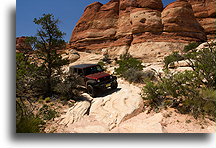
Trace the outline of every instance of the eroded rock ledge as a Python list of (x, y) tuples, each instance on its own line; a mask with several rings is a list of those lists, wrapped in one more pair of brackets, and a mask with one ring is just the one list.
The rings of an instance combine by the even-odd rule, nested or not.
[[(86, 7), (85, 11), (74, 29), (70, 39), (69, 48), (71, 48), (83, 51), (89, 50), (90, 51), (102, 53), (107, 53), (113, 56), (118, 56), (127, 52), (135, 53), (137, 51), (132, 47), (141, 45), (142, 49), (141, 53), (143, 60), (147, 56), (148, 58), (148, 49), (142, 46), (142, 44), (151, 42), (154, 43), (162, 42), (171, 43), (177, 47), (173, 49), (169, 48), (165, 53), (175, 50), (181, 50), (183, 46), (189, 42), (196, 41), (204, 41), (213, 37), (215, 32), (215, 8), (212, 7), (216, 0), (205, 0), (201, 1), (195, 0), (178, 0), (170, 4), (164, 8), (161, 0), (151, 0), (147, 1), (139, 0), (112, 0), (104, 5), (98, 2), (96, 2)], [(180, 47), (176, 46), (176, 44), (182, 43)], [(160, 49), (159, 47), (155, 47), (154, 50)], [(164, 55), (161, 51), (162, 55)]]

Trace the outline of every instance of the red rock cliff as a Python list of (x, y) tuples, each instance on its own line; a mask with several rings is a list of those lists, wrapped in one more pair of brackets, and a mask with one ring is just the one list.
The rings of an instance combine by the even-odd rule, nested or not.
[[(136, 45), (140, 43), (151, 42), (187, 43), (194, 41), (205, 41), (207, 38), (206, 33), (208, 34), (215, 30), (202, 23), (203, 17), (206, 18), (214, 16), (216, 12), (212, 12), (212, 7), (208, 11), (208, 15), (205, 15), (197, 9), (197, 4), (203, 3), (202, 1), (190, 0), (190, 4), (185, 0), (178, 0), (170, 4), (165, 8), (163, 10), (163, 5), (161, 0), (112, 0), (104, 5), (98, 2), (93, 3), (86, 7), (82, 16), (76, 25), (71, 36), (69, 46), (70, 48), (74, 48), (78, 50), (100, 50), (104, 52), (112, 51), (112, 54), (121, 54), (127, 52), (132, 45)], [(208, 1), (216, 1), (214, 0), (205, 0)], [(202, 19), (199, 18), (201, 14)]]
[(194, 13), (195, 16), (198, 21), (205, 30), (206, 36), (207, 34), (208, 39), (215, 39), (216, 27), (216, 0), (188, 0), (189, 2), (192, 6)]

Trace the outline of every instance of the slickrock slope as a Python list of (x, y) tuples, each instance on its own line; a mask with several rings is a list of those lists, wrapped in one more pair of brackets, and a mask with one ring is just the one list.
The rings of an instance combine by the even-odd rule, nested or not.
[[(203, 23), (199, 23), (194, 15), (192, 7), (186, 0), (178, 0), (170, 4), (165, 8), (163, 10), (163, 5), (161, 0), (150, 0), (146, 1), (140, 0), (112, 0), (104, 5), (98, 2), (96, 2), (87, 6), (82, 16), (74, 29), (70, 39), (69, 48), (71, 48), (82, 51), (90, 51), (104, 54), (108, 54), (115, 57), (128, 52), (134, 56), (148, 62), (157, 57), (162, 57), (171, 52), (181, 50), (188, 42), (197, 41), (203, 41), (207, 40), (205, 32), (208, 32), (208, 27), (204, 27)], [(212, 9), (208, 11), (212, 14)], [(212, 16), (213, 14), (204, 17)], [(204, 32), (203, 26), (206, 30)], [(194, 4), (194, 8), (196, 8)]]
[(205, 30), (205, 32), (207, 35), (208, 39), (215, 39), (216, 27), (216, 0), (188, 0), (189, 2), (192, 6), (194, 13), (195, 16), (198, 21)]
[(63, 128), (65, 130), (62, 132), (77, 133), (99, 133), (108, 132), (120, 124), (120, 123), (137, 115), (143, 111), (143, 101), (139, 93), (141, 92), (140, 88), (139, 88), (120, 79), (118, 79), (119, 86), (117, 90), (108, 92), (105, 96), (100, 96), (96, 98), (92, 98), (87, 94), (83, 93), (83, 97), (86, 98), (84, 101), (77, 102), (74, 106), (69, 109), (66, 114), (61, 116), (59, 121), (57, 121), (59, 125), (59, 130), (56, 131), (61, 133)]

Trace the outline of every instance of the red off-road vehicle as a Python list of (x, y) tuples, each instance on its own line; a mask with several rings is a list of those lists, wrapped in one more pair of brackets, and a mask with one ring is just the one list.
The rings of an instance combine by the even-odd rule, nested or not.
[(75, 65), (70, 67), (70, 73), (76, 76), (80, 85), (85, 87), (90, 95), (93, 97), (95, 97), (96, 96), (98, 91), (101, 90), (107, 89), (108, 88), (115, 89), (118, 87), (117, 78), (117, 77), (104, 72), (104, 71), (100, 65), (94, 64), (81, 64), (79, 65)]

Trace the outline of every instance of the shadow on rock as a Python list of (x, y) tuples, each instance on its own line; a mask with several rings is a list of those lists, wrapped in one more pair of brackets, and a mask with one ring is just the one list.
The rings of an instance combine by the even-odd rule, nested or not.
[(108, 95), (110, 95), (121, 90), (121, 88), (116, 88), (118, 89), (112, 89), (102, 90), (98, 91), (98, 94), (96, 98), (99, 97), (104, 97)]

